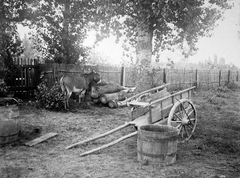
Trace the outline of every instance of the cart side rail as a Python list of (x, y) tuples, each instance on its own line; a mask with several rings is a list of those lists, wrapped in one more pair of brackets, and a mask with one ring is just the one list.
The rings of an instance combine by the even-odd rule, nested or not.
[(129, 102), (136, 99), (142, 95), (143, 95), (150, 92), (157, 91), (158, 91), (168, 86), (169, 84), (170, 86), (169, 82), (168, 84), (165, 84), (151, 89), (144, 91), (133, 96), (125, 100), (127, 102)]
[(191, 91), (197, 87), (195, 86), (192, 87), (188, 88), (184, 90), (182, 90), (178, 92), (172, 94), (168, 96), (164, 97), (160, 99), (158, 99), (148, 104), (151, 105), (152, 105), (160, 102), (167, 99), (177, 97), (175, 96), (180, 96), (180, 99), (184, 98), (183, 94), (184, 95), (187, 93), (189, 100), (191, 97)]
[(168, 117), (168, 115), (171, 109), (175, 103), (182, 99), (191, 99), (191, 91), (197, 87), (194, 86), (181, 91), (177, 92), (173, 94), (162, 98), (154, 101), (150, 103), (148, 107), (149, 109), (148, 125), (159, 121)]

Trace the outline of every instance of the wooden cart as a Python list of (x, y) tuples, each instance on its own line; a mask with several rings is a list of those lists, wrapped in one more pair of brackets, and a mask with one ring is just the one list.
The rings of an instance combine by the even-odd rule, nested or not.
[[(197, 121), (197, 114), (196, 109), (194, 105), (191, 100), (191, 92), (196, 87), (191, 87), (181, 91), (174, 93), (170, 94), (167, 90), (167, 84), (161, 86), (142, 92), (136, 95), (131, 97), (124, 101), (117, 104), (122, 105), (126, 105), (130, 108), (130, 112), (129, 116), (131, 121), (124, 124), (116, 128), (105, 133), (89, 139), (71, 145), (65, 148), (69, 149), (78, 145), (81, 145), (94, 140), (104, 137), (129, 126), (133, 126), (137, 128), (143, 125), (152, 124), (159, 124), (177, 127), (179, 131), (179, 142), (184, 142), (190, 139), (196, 127)], [(136, 131), (114, 141), (95, 149), (86, 152), (81, 154), (80, 156), (84, 156), (89, 154), (100, 150), (114, 145), (120, 142), (137, 134), (137, 131)]]

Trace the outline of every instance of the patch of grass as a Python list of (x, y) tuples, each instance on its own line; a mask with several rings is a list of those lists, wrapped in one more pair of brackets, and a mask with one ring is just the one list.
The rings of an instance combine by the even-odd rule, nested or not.
[(234, 83), (233, 82), (229, 83), (225, 86), (229, 89), (235, 91), (235, 90), (240, 88), (240, 85), (238, 83)]
[(236, 112), (235, 109), (240, 107), (238, 97), (231, 89), (235, 87), (231, 85), (230, 89), (226, 86), (224, 87), (219, 87), (213, 90), (204, 92), (202, 96), (205, 97), (196, 101), (202, 101), (199, 103), (197, 103), (199, 107), (197, 108), (198, 112), (198, 124), (194, 134), (195, 138), (201, 140), (197, 146), (198, 149), (202, 149), (206, 152), (209, 152), (213, 154), (223, 154), (227, 156), (232, 155), (240, 155), (240, 113)]
[(204, 139), (203, 144), (207, 146), (205, 147), (212, 147), (215, 151), (215, 153), (228, 154), (236, 154), (240, 155), (240, 146), (236, 141), (235, 139), (231, 138), (224, 138), (220, 136), (221, 137), (209, 136)]
[[(223, 122), (220, 124), (222, 128), (227, 129), (230, 131), (236, 131), (238, 134), (240, 131), (240, 123), (234, 122), (233, 122), (229, 121), (231, 122)], [(234, 136), (233, 134), (232, 136)], [(239, 139), (240, 141), (240, 138)]]
[(240, 155), (240, 125), (238, 121), (237, 122), (238, 117), (226, 117), (222, 116), (222, 118), (218, 118), (214, 117), (214, 114), (212, 114), (212, 118), (207, 120), (206, 121), (207, 117), (203, 117), (201, 121), (201, 124), (198, 124), (197, 128), (195, 133), (196, 137), (201, 138), (201, 142), (199, 144), (200, 147), (205, 148), (205, 151), (212, 151), (216, 154), (224, 154), (226, 155), (231, 154), (235, 154)]
[(232, 97), (230, 95), (229, 92), (228, 93), (224, 93), (220, 92), (216, 94), (216, 97), (229, 99), (230, 98)]
[(220, 98), (216, 98), (210, 101), (212, 102), (209, 102), (215, 105), (221, 105), (219, 106), (226, 105), (227, 104), (225, 100)]
[(219, 92), (223, 93), (230, 92), (230, 90), (226, 85), (224, 86), (220, 86), (213, 89), (212, 90), (212, 91)]

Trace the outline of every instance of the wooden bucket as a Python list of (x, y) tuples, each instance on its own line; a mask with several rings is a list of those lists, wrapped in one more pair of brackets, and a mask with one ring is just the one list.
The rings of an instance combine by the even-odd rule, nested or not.
[(169, 126), (163, 125), (143, 125), (145, 126), (141, 126), (138, 130), (137, 139), (137, 149), (138, 161), (139, 161), (145, 164), (151, 163), (163, 165), (168, 165), (174, 163), (176, 160), (177, 147), (178, 139), (178, 132), (177, 128)]
[(19, 110), (17, 105), (11, 105), (7, 106), (0, 106), (0, 120), (7, 120), (15, 118), (19, 116)]
[(18, 136), (20, 129), (17, 123), (13, 121), (9, 120), (7, 121), (0, 121), (0, 145), (2, 145), (16, 141), (18, 138)]

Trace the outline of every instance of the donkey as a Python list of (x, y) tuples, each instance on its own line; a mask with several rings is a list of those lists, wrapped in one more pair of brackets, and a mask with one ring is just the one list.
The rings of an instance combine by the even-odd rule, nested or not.
[(83, 98), (84, 97), (86, 92), (90, 87), (93, 82), (97, 83), (100, 82), (100, 75), (94, 71), (90, 72), (92, 73), (86, 74), (81, 74), (77, 76), (73, 76), (68, 74), (63, 76), (60, 80), (60, 84), (62, 91), (65, 96), (65, 101), (64, 103), (65, 109), (69, 108), (69, 99), (73, 92), (79, 95), (79, 103), (81, 102), (81, 98)]

